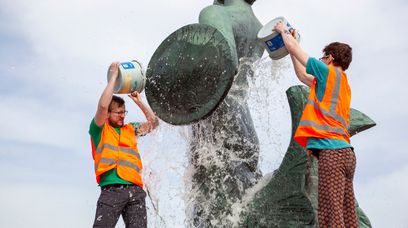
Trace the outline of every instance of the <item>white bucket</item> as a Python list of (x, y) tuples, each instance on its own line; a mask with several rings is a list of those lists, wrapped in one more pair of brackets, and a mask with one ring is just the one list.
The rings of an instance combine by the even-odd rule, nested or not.
[[(114, 89), (114, 93), (119, 94), (123, 94), (130, 93), (134, 91), (138, 91), (140, 93), (143, 91), (146, 83), (146, 78), (144, 74), (143, 75), (143, 70), (142, 65), (138, 62), (139, 61), (133, 60), (129, 62), (121, 62), (119, 66), (119, 75), (115, 83)], [(108, 83), (110, 79), (109, 74), (108, 73)]]
[[(286, 24), (290, 31), (294, 30), (284, 17), (277, 17), (271, 21), (261, 28), (257, 35), (260, 40), (263, 44), (268, 52), (270, 57), (274, 60), (276, 60), (284, 57), (289, 54), (284, 44), (282, 36), (277, 32), (273, 30), (276, 25), (278, 22), (282, 22)], [(299, 33), (296, 32), (297, 36), (296, 38), (298, 42), (300, 41), (300, 37)]]

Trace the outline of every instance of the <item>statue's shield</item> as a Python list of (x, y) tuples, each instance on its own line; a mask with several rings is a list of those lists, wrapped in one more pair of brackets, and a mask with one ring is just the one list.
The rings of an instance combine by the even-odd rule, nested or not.
[(227, 94), (232, 84), (236, 70), (236, 60), (234, 61), (231, 48), (224, 37), (218, 30), (211, 26), (202, 24), (192, 24), (183, 27), (174, 32), (164, 40), (155, 52), (149, 63), (147, 71), (146, 95), (150, 106), (160, 119), (171, 124), (180, 125), (192, 123), (209, 116), (217, 107)]

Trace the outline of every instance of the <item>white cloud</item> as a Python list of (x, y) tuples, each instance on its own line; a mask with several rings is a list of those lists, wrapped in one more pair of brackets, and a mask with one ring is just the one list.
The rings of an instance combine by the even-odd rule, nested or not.
[[(136, 2), (128, 0), (120, 2), (112, 1), (75, 1), (44, 1), (36, 3), (32, 2), (10, 2), (4, 5), (19, 19), (15, 24), (31, 43), (36, 51), (44, 57), (53, 58), (57, 57), (64, 58), (75, 58), (79, 61), (90, 61), (94, 64), (99, 62), (111, 61), (118, 58), (139, 58), (147, 64), (149, 56), (153, 54), (154, 49), (168, 34), (184, 24), (197, 22), (198, 11), (207, 3), (181, 2), (177, 3), (162, 1), (148, 1)], [(195, 9), (197, 14), (191, 14)]]
[(0, 113), (0, 117), (4, 120), (2, 124), (2, 131), (0, 131), (0, 138), (4, 140), (9, 140), (22, 143), (29, 143), (50, 145), (58, 147), (73, 149), (73, 151), (77, 151), (79, 145), (89, 139), (87, 132), (92, 115), (90, 114), (87, 118), (89, 123), (83, 121), (86, 119), (79, 113), (69, 107), (65, 108), (61, 106), (50, 105), (29, 97), (16, 97), (14, 98), (1, 96), (0, 105), (4, 109)]
[(367, 182), (358, 184), (355, 188), (356, 194), (360, 205), (372, 222), (373, 227), (384, 227), (403, 228), (407, 226), (408, 220), (406, 213), (408, 202), (408, 195), (405, 193), (408, 188), (408, 182), (407, 178), (408, 174), (408, 166), (405, 166), (392, 173), (375, 177)]
[(0, 200), (3, 204), (0, 208), (0, 213), (3, 217), (0, 221), (0, 227), (18, 227), (22, 228), (37, 227), (59, 227), (63, 228), (82, 227), (89, 227), (92, 225), (96, 206), (96, 202), (98, 195), (97, 189), (93, 188), (89, 188), (61, 185), (26, 183), (15, 183), (12, 185), (3, 185), (0, 189)]

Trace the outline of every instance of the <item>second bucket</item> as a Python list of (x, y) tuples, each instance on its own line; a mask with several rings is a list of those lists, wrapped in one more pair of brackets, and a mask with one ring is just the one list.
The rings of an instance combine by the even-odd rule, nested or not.
[[(277, 17), (271, 21), (261, 28), (257, 35), (259, 40), (260, 40), (268, 52), (270, 57), (274, 60), (277, 60), (282, 58), (289, 54), (288, 53), (288, 52), (284, 45), (283, 39), (281, 35), (277, 32), (273, 30), (275, 26), (278, 22), (281, 22), (286, 24), (290, 31), (294, 29), (292, 27), (284, 17)], [(300, 37), (299, 33), (296, 33), (296, 38), (298, 42), (300, 41)]]

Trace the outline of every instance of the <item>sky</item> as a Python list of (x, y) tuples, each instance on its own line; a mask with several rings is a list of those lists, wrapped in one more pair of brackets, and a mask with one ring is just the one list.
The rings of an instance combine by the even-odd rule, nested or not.
[[(2, 122), (0, 130), (0, 227), (91, 227), (100, 190), (95, 182), (88, 129), (90, 121), (95, 113), (98, 99), (106, 84), (106, 72), (110, 62), (137, 59), (146, 67), (155, 50), (167, 36), (182, 26), (198, 22), (198, 13), (213, 2), (209, 0), (152, 0), (148, 1), (74, 0), (50, 1), (0, 0), (0, 118)], [(408, 113), (405, 90), (408, 80), (405, 72), (408, 28), (408, 2), (401, 0), (286, 1), (258, 0), (253, 5), (254, 13), (263, 25), (278, 16), (283, 16), (302, 34), (301, 46), (311, 57), (321, 57), (323, 47), (334, 40), (347, 43), (353, 47), (353, 61), (347, 72), (352, 90), (352, 107), (368, 114), (378, 125), (351, 138), (356, 152), (357, 166), (354, 183), (357, 200), (375, 227), (389, 227), (402, 228), (408, 226), (406, 214), (408, 207), (408, 150), (405, 145)], [(149, 227), (183, 227), (184, 213), (184, 181), (188, 164), (186, 144), (189, 133), (187, 126), (177, 127), (161, 122), (157, 131), (139, 140), (145, 169), (145, 181), (151, 195), (148, 199)], [(267, 174), (278, 167), (288, 144), (291, 124), (287, 102), (284, 92), (289, 86), (300, 84), (297, 80), (288, 58), (273, 63), (266, 54), (256, 64), (258, 77), (251, 88), (250, 107), (261, 144), (261, 170)], [(129, 112), (127, 120), (143, 120), (143, 115), (128, 98), (127, 105)], [(266, 104), (261, 109), (258, 104)]]

